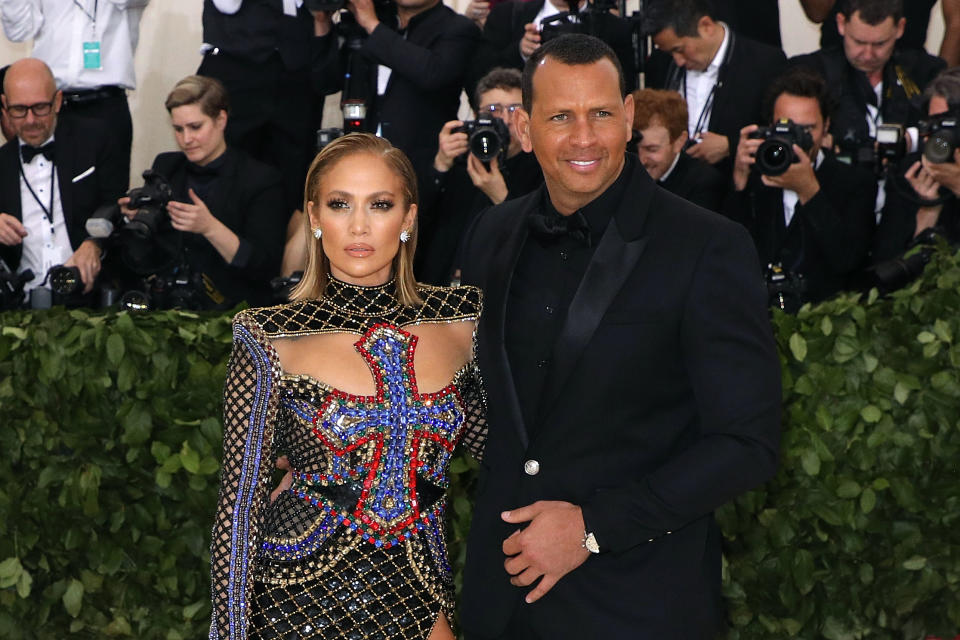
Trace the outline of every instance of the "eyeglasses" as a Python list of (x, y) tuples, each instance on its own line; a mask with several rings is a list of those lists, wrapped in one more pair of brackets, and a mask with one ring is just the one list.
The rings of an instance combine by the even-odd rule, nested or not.
[(29, 105), (7, 105), (6, 110), (10, 117), (18, 119), (26, 117), (28, 110), (33, 112), (34, 116), (39, 117), (47, 116), (52, 112), (54, 101), (36, 103)]
[(508, 105), (496, 104), (491, 104), (489, 105), (485, 105), (480, 107), (479, 111), (502, 117), (505, 113), (514, 114), (517, 110), (522, 108), (522, 104), (512, 104)]

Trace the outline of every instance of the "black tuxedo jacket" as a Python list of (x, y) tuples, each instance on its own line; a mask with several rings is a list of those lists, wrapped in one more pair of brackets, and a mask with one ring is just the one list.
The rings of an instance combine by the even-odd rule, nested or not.
[[(487, 210), (477, 220), (465, 245), (463, 280), (485, 289), (485, 311), (479, 324), (478, 355), (488, 397), (488, 432), (467, 553), (461, 619), (467, 633), (496, 638), (512, 615), (526, 616), (543, 638), (707, 638), (717, 627), (720, 580), (720, 537), (711, 511), (770, 477), (775, 471), (779, 442), (780, 372), (755, 252), (746, 230), (658, 188), (638, 163), (624, 197), (599, 242), (574, 297), (557, 341), (542, 398), (518, 398), (504, 343), (507, 298), (513, 271), (528, 234), (527, 217), (544, 196), (543, 189)], [(530, 606), (521, 601), (528, 590), (511, 586), (503, 566), (502, 542), (518, 527), (501, 522), (500, 512), (541, 500), (564, 500), (579, 504), (603, 551), (561, 579), (545, 597)], [(531, 402), (543, 408), (533, 425), (524, 424), (522, 407)], [(524, 469), (527, 459), (539, 462), (539, 472), (529, 476)]]
[[(241, 150), (228, 148), (216, 182), (204, 201), (211, 213), (239, 237), (240, 245), (233, 261), (227, 264), (209, 242), (199, 234), (183, 233), (183, 241), (188, 253), (188, 261), (194, 269), (209, 276), (217, 288), (228, 299), (223, 306), (230, 308), (244, 300), (253, 306), (270, 304), (272, 300), (269, 281), (279, 274), (285, 236), (286, 222), (280, 174), (274, 168), (257, 161)], [(190, 203), (187, 187), (187, 158), (182, 152), (168, 152), (156, 156), (152, 169), (166, 177), (170, 183), (177, 200)]]
[[(762, 124), (762, 102), (767, 87), (784, 69), (787, 60), (781, 50), (742, 36), (731, 29), (732, 39), (726, 53), (726, 61), (720, 69), (708, 130), (728, 137), (730, 154), (726, 160), (717, 165), (724, 174), (729, 173), (739, 140), (740, 130), (748, 124)], [(651, 55), (648, 76), (651, 88), (658, 88), (682, 91), (684, 86), (685, 72), (675, 64), (671, 56), (656, 49)], [(692, 114), (691, 118), (696, 119), (699, 114)]]
[[(428, 170), (437, 149), (437, 136), (445, 122), (456, 119), (462, 90), (471, 58), (480, 39), (480, 32), (472, 22), (441, 3), (411, 19), (404, 36), (382, 22), (364, 41), (358, 53), (362, 57), (354, 71), (366, 84), (359, 92), (366, 94), (368, 107), (365, 129), (374, 133), (380, 125), (384, 137), (408, 155), (419, 173)], [(329, 35), (318, 39), (314, 78), (321, 93), (327, 94), (342, 90), (348, 54), (346, 46), (338, 47), (337, 35)], [(376, 96), (377, 67), (381, 63), (392, 70), (384, 95)], [(394, 19), (384, 15), (384, 20)]]
[[(60, 120), (55, 130), (56, 155), (54, 162), (66, 226), (72, 247), (75, 251), (87, 237), (85, 222), (99, 207), (115, 203), (126, 192), (129, 169), (111, 142), (109, 135), (99, 122), (77, 118), (68, 120)], [(20, 142), (15, 138), (0, 148), (0, 212), (7, 213), (22, 221), (22, 213), (18, 158)], [(14, 271), (18, 268), (22, 254), (22, 245), (8, 247), (0, 244), (0, 256)]]
[[(524, 61), (520, 54), (519, 43), (524, 34), (524, 26), (533, 21), (547, 0), (512, 1), (496, 5), (490, 12), (484, 26), (482, 43), (477, 53), (473, 71), (474, 83), (493, 68), (500, 67), (523, 69)], [(612, 14), (606, 13), (599, 16), (595, 24), (586, 24), (588, 29), (612, 48), (621, 64), (626, 81), (627, 91), (632, 91), (637, 85), (630, 27), (626, 21)]]
[(819, 301), (847, 287), (851, 277), (866, 264), (874, 233), (875, 219), (876, 181), (870, 173), (843, 163), (828, 154), (815, 173), (821, 190), (803, 206), (798, 202), (789, 227), (785, 226), (782, 189), (763, 186), (757, 173), (752, 175), (747, 188), (741, 192), (731, 192), (724, 206), (724, 213), (747, 227), (754, 238), (762, 263), (780, 262), (785, 269), (802, 274), (806, 278), (806, 300)]
[(727, 182), (722, 174), (712, 166), (701, 160), (692, 157), (682, 152), (669, 177), (659, 182), (660, 186), (683, 199), (715, 212), (720, 211), (727, 188)]

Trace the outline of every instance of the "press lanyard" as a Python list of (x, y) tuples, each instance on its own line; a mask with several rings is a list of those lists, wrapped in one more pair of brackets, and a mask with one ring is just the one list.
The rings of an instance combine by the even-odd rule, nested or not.
[[(706, 120), (710, 117), (717, 87), (720, 82), (719, 77), (718, 80), (713, 84), (698, 118), (694, 131), (694, 135), (701, 133), (705, 127)], [(687, 99), (687, 89), (686, 74), (684, 74), (683, 81), (683, 92), (684, 98), (689, 103)]]
[(93, 26), (94, 34), (94, 38), (96, 38), (96, 19), (98, 3), (98, 0), (94, 0), (93, 5), (93, 11), (92, 15), (78, 0), (73, 0), (73, 4), (79, 8), (86, 16), (91, 22)]
[(55, 164), (51, 161), (51, 173), (50, 196), (50, 201), (49, 208), (44, 205), (32, 187), (25, 174), (22, 160), (18, 153), (18, 158), (20, 174), (24, 182), (34, 199), (41, 208), (50, 224), (53, 225), (53, 218), (55, 178), (56, 174)]

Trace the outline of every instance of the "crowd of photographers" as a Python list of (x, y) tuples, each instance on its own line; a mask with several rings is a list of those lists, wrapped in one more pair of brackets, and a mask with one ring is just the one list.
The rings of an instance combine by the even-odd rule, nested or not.
[[(304, 263), (302, 182), (316, 149), (346, 131), (374, 131), (405, 151), (418, 171), (421, 202), (417, 273), (421, 281), (444, 285), (457, 278), (458, 243), (482, 209), (539, 188), (543, 179), (535, 157), (522, 149), (512, 118), (521, 105), (521, 68), (539, 44), (563, 32), (586, 32), (605, 40), (617, 54), (635, 99), (633, 151), (660, 186), (749, 228), (763, 264), (772, 303), (789, 310), (847, 289), (896, 288), (920, 272), (927, 252), (907, 253), (913, 245), (960, 241), (960, 68), (960, 24), (960, 0), (941, 0), (947, 31), (937, 57), (922, 49), (933, 3), (898, 0), (799, 0), (808, 17), (823, 24), (822, 50), (788, 60), (780, 47), (778, 3), (765, 0), (644, 0), (632, 15), (614, 0), (471, 0), (462, 16), (438, 0), (203, 0), (203, 60), (196, 74), (178, 82), (165, 101), (179, 151), (161, 154), (130, 191), (127, 90), (136, 86), (132, 73), (140, 15), (150, 0), (0, 0), (3, 29), (10, 40), (34, 39), (34, 56), (7, 67), (0, 123), (8, 142), (0, 151), (0, 309), (56, 304), (142, 308), (226, 309), (244, 301), (255, 306), (280, 300)], [(321, 129), (324, 98), (339, 92), (343, 128)], [(457, 119), (462, 91), (469, 97), (472, 119)]]

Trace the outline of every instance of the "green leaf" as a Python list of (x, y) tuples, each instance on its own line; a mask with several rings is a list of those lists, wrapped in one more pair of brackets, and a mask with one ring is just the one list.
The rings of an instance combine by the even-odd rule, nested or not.
[(793, 333), (789, 340), (789, 345), (794, 358), (798, 361), (802, 362), (806, 358), (807, 352), (807, 347), (806, 340), (798, 333)]
[(879, 422), (883, 415), (880, 409), (871, 404), (866, 406), (861, 409), (860, 414), (864, 421), (868, 423), (874, 423)]
[(2, 336), (12, 336), (20, 340), (26, 340), (27, 336), (27, 332), (23, 329), (18, 327), (8, 326), (3, 326), (2, 331)]
[(28, 598), (31, 592), (33, 581), (32, 577), (27, 571), (23, 571), (18, 579), (16, 588), (18, 596), (23, 599)]
[(901, 405), (905, 404), (908, 399), (910, 394), (910, 390), (905, 385), (898, 381), (894, 388), (894, 397), (897, 402)]
[(805, 450), (802, 454), (801, 459), (801, 463), (804, 470), (809, 476), (817, 476), (820, 470), (821, 462), (819, 457), (814, 450)]
[(837, 489), (837, 494), (839, 498), (849, 499), (857, 497), (861, 494), (861, 487), (857, 482), (850, 480), (842, 481)]
[(936, 339), (936, 335), (928, 331), (923, 331), (917, 334), (917, 340), (922, 344), (927, 344), (932, 342)]
[(934, 334), (941, 340), (947, 343), (952, 343), (952, 332), (948, 323), (938, 318), (934, 323), (933, 330)]
[(807, 549), (799, 549), (793, 557), (793, 565), (792, 570), (795, 584), (797, 588), (802, 595), (808, 594), (813, 588), (815, 584), (814, 573), (814, 563), (813, 556)]
[(185, 470), (192, 474), (196, 474), (199, 472), (200, 464), (200, 458), (198, 453), (191, 448), (188, 442), (184, 441), (180, 454), (180, 460)]
[(70, 616), (75, 618), (78, 616), (81, 609), (84, 592), (84, 588), (82, 582), (75, 579), (71, 579), (62, 597), (62, 601), (65, 609)]
[(877, 501), (877, 497), (875, 491), (869, 487), (864, 489), (860, 497), (860, 505), (861, 511), (865, 514), (869, 514), (874, 508)]
[(927, 560), (924, 556), (915, 555), (902, 563), (902, 566), (909, 571), (918, 571), (924, 568), (927, 564)]
[(833, 324), (830, 316), (826, 315), (821, 319), (820, 329), (824, 336), (828, 336), (832, 334), (833, 330)]
[(113, 333), (107, 337), (106, 348), (108, 360), (114, 367), (118, 366), (123, 358), (125, 350), (124, 340), (118, 333)]

